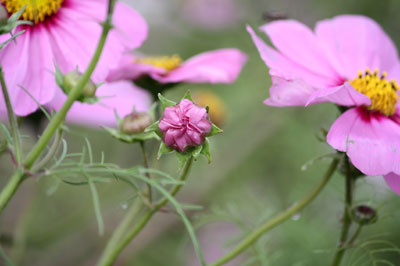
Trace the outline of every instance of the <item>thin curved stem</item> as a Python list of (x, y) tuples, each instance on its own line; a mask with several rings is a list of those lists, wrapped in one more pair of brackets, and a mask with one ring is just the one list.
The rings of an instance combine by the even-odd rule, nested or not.
[(355, 240), (356, 240), (356, 239), (360, 234), (362, 230), (363, 226), (364, 225), (360, 224), (357, 229), (356, 231), (350, 240), (348, 241), (348, 245), (353, 245)]
[(346, 170), (345, 194), (345, 202), (343, 218), (343, 224), (340, 238), (338, 246), (335, 253), (333, 261), (331, 265), (336, 266), (340, 265), (345, 252), (347, 248), (346, 246), (346, 242), (348, 238), (348, 235), (352, 221), (351, 212), (351, 208), (353, 201), (353, 196), (355, 180), (351, 174), (349, 158), (346, 156), (345, 162)]
[(54, 156), (57, 152), (60, 144), (63, 138), (63, 133), (62, 129), (59, 129), (56, 134), (55, 141), (54, 139), (53, 143), (48, 152), (41, 161), (34, 165), (33, 169), (32, 167), (32, 172), (34, 173), (40, 170), (48, 165), (54, 158)]
[(6, 105), (11, 132), (12, 136), (13, 136), (14, 148), (15, 156), (17, 163), (21, 163), (22, 159), (22, 152), (21, 141), (18, 126), (16, 117), (9, 97), (8, 90), (6, 84), (3, 70), (1, 66), (0, 67), (0, 82), (2, 90), (3, 97)]
[[(140, 145), (144, 162), (144, 165), (146, 169), (148, 169), (150, 168), (148, 159), (146, 151), (144, 142), (143, 141), (139, 141)], [(149, 203), (152, 204), (152, 188), (150, 184), (147, 184), (147, 191)], [(146, 172), (146, 174), (147, 178), (151, 179), (151, 174), (148, 172)]]
[[(96, 266), (109, 266), (113, 264), (120, 254), (125, 248), (142, 230), (148, 222), (153, 216), (156, 213), (170, 201), (166, 198), (162, 198), (156, 205), (154, 205), (152, 209), (148, 209), (133, 227), (127, 229), (131, 230), (127, 230), (119, 229), (131, 224), (135, 218), (134, 216), (126, 217), (114, 233), (106, 248)], [(179, 179), (180, 181), (184, 181), (187, 177), (191, 167), (193, 161), (193, 157), (191, 157), (186, 164), (184, 169)], [(179, 191), (182, 188), (183, 184), (175, 185), (171, 192), (170, 191), (171, 196), (175, 196)], [(118, 241), (114, 241), (114, 238), (117, 238), (116, 233), (119, 236), (125, 236)]]
[(282, 223), (287, 220), (300, 211), (313, 201), (316, 197), (323, 189), (328, 182), (335, 171), (339, 162), (339, 159), (334, 159), (322, 180), (310, 193), (297, 203), (292, 206), (274, 217), (263, 224), (254, 230), (243, 240), (235, 247), (229, 252), (208, 266), (217, 266), (222, 265), (230, 261), (239, 255), (243, 252), (253, 244), (265, 233), (269, 231)]
[(88, 67), (77, 84), (68, 95), (67, 99), (51, 121), (36, 144), (27, 156), (23, 163), (26, 168), (19, 167), (11, 178), (10, 180), (0, 193), (0, 214), (26, 177), (26, 172), (29, 171), (41, 155), (56, 132), (63, 123), (68, 112), (72, 105), (81, 94), (95, 69), (102, 53), (108, 34), (112, 28), (112, 15), (116, 4), (116, 0), (108, 0), (108, 7), (106, 20), (102, 24), (102, 33), (95, 52)]

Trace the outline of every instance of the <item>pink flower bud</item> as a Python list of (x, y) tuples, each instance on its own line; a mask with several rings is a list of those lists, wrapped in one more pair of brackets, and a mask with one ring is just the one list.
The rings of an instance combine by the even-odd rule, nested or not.
[(163, 139), (166, 146), (177, 150), (180, 152), (185, 152), (189, 146), (199, 146), (205, 141), (205, 137), (210, 133), (213, 124), (210, 122), (209, 117), (205, 108), (196, 105), (189, 100), (183, 99), (180, 103), (175, 106), (171, 106), (166, 108), (159, 123), (159, 128), (163, 135)]

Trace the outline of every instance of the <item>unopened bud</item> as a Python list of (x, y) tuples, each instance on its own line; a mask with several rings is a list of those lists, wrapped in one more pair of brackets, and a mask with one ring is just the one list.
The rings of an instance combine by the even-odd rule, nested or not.
[(130, 134), (135, 134), (144, 132), (145, 129), (153, 123), (153, 120), (149, 113), (143, 112), (133, 112), (133, 113), (126, 115), (123, 119), (120, 125), (120, 129), (123, 133)]
[[(76, 70), (73, 71), (68, 73), (64, 75), (63, 83), (64, 89), (67, 95), (76, 85), (77, 85), (82, 76), (82, 74)], [(97, 89), (97, 86), (92, 82), (94, 81), (89, 80), (85, 86), (82, 93), (82, 98), (90, 97), (94, 97)]]
[(3, 7), (0, 3), (0, 25), (6, 24), (8, 20), (8, 13), (4, 6)]
[(187, 99), (183, 99), (180, 103), (174, 106), (170, 106), (166, 108), (159, 122), (159, 130), (162, 132), (165, 145), (180, 152), (186, 152), (188, 147), (195, 147), (203, 144), (207, 135), (209, 134), (212, 128), (212, 124), (209, 119), (206, 109), (196, 105), (191, 101)]
[(356, 207), (355, 207), (352, 212), (353, 220), (359, 224), (362, 225), (372, 224), (376, 222), (377, 220), (377, 212), (372, 208), (368, 206), (364, 205), (360, 205)]

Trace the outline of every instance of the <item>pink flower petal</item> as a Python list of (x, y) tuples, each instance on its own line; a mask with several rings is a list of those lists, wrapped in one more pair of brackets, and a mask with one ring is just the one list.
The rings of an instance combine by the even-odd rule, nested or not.
[(393, 191), (400, 195), (400, 175), (394, 174), (395, 173), (390, 173), (384, 176), (384, 177), (387, 184)]
[(179, 82), (198, 83), (231, 83), (235, 81), (241, 70), (247, 60), (247, 57), (244, 53), (237, 49), (218, 49), (220, 50), (209, 51), (195, 56), (184, 62), (182, 65), (165, 75), (159, 75), (158, 73), (154, 73), (152, 77), (162, 83), (175, 83)]
[(319, 41), (311, 30), (306, 26), (294, 20), (279, 20), (264, 25), (259, 29), (267, 34), (273, 44), (281, 54), (290, 59), (294, 62), (308, 70), (323, 77), (327, 80), (330, 80), (330, 84), (337, 84), (341, 83), (342, 79), (333, 68), (324, 53), (324, 43), (320, 42)]
[(143, 75), (149, 75), (155, 73), (158, 75), (163, 75), (167, 73), (165, 69), (158, 68), (151, 65), (143, 64), (135, 62), (136, 58), (133, 54), (125, 54), (116, 68), (113, 68), (109, 73), (106, 79), (109, 82), (121, 80), (133, 80), (138, 78)]
[[(54, 95), (55, 90), (54, 81), (54, 77), (50, 71), (54, 68), (52, 60), (52, 54), (50, 45), (47, 36), (47, 32), (45, 28), (41, 26), (36, 26), (17, 38), (17, 40), (8, 44), (0, 53), (0, 62), (3, 67), (5, 73), (6, 81), (11, 101), (13, 105), (15, 113), (22, 116), (34, 112), (38, 107), (37, 103), (31, 98), (35, 98), (41, 105), (51, 100)], [(5, 111), (4, 103), (2, 99), (1, 104), (1, 111)], [(21, 87), (25, 88), (29, 94), (23, 89)]]
[(327, 101), (332, 102), (338, 105), (347, 106), (353, 106), (370, 105), (371, 102), (370, 98), (354, 89), (348, 82), (347, 82), (340, 86), (323, 89), (321, 89), (313, 93), (311, 97), (308, 100), (307, 105), (314, 103), (318, 103), (323, 101)]
[(363, 71), (368, 67), (373, 70), (377, 68), (382, 71), (390, 71), (398, 62), (398, 56), (396, 47), (392, 41), (376, 22), (367, 17), (356, 15), (343, 15), (318, 22), (315, 29), (316, 35), (321, 41), (325, 41), (327, 48), (326, 53), (344, 78), (350, 80), (357, 76), (357, 71)]
[(270, 97), (264, 101), (264, 104), (272, 106), (280, 107), (289, 106), (304, 106), (307, 102), (311, 95), (317, 90), (301, 80), (297, 80), (287, 79), (271, 75), (272, 82), (272, 86), (270, 88)]
[[(142, 112), (149, 111), (151, 103), (151, 96), (146, 91), (134, 86), (130, 81), (121, 81), (120, 82), (108, 83), (99, 87), (95, 95), (102, 99), (95, 104), (91, 104), (76, 102), (74, 104), (68, 113), (66, 120), (70, 123), (78, 124), (97, 127), (98, 126), (116, 126), (116, 120), (114, 112), (115, 110), (121, 118), (132, 112), (135, 107), (136, 111)], [(67, 97), (60, 91), (55, 100), (48, 104), (47, 106), (54, 109), (59, 110)]]
[(373, 176), (380, 175), (385, 175), (393, 172), (400, 175), (400, 125), (383, 115), (367, 111), (361, 108), (352, 108), (340, 116), (334, 123), (329, 131), (327, 138), (327, 142), (334, 148), (347, 154), (356, 168), (365, 174)]
[(323, 88), (328, 87), (335, 86), (339, 85), (330, 78), (325, 77), (313, 72), (301, 65), (293, 61), (289, 58), (283, 55), (275, 50), (269, 46), (259, 37), (258, 37), (250, 26), (247, 26), (247, 30), (251, 36), (259, 52), (261, 57), (267, 66), (271, 69), (270, 72), (273, 75), (278, 76), (282, 78), (293, 80), (302, 80), (306, 83), (313, 87), (318, 88)]

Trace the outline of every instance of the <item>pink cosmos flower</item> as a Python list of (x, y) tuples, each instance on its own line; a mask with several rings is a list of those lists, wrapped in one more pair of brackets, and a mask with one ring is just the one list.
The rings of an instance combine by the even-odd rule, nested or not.
[[(35, 25), (28, 27), (18, 27), (15, 31), (27, 30), (24, 34), (17, 38), (16, 42), (9, 43), (0, 53), (0, 63), (4, 69), (11, 100), (17, 115), (23, 116), (31, 113), (38, 109), (36, 101), (44, 105), (57, 108), (65, 98), (55, 83), (55, 63), (64, 74), (71, 71), (78, 67), (82, 72), (86, 68), (94, 52), (102, 30), (100, 24), (106, 17), (107, 0), (44, 0), (33, 4), (28, 4), (23, 16), (24, 19), (32, 20)], [(139, 47), (147, 35), (147, 26), (143, 18), (131, 8), (118, 1), (113, 18), (114, 29), (110, 32), (105, 48), (98, 65), (92, 77), (93, 81), (97, 83), (104, 81), (111, 67), (115, 67), (124, 52)], [(130, 85), (119, 83), (119, 85), (103, 85), (99, 90), (99, 96), (112, 96), (116, 98), (102, 101), (98, 104), (91, 106), (75, 103), (67, 119), (76, 119), (90, 123), (96, 121), (111, 122), (105, 118), (113, 116), (113, 108), (124, 113), (126, 108), (132, 109), (134, 104), (142, 104), (143, 98), (148, 99), (140, 92), (140, 98), (132, 98), (138, 95), (137, 89)], [(0, 0), (11, 15), (19, 10), (25, 3), (24, 1), (10, 0)], [(110, 113), (106, 113), (101, 105), (112, 105)], [(4, 101), (0, 101), (0, 111), (5, 112)], [(0, 35), (0, 43), (10, 36)], [(23, 90), (21, 86), (25, 88), (31, 96)]]
[(395, 192), (400, 193), (400, 110), (397, 81), (400, 81), (400, 63), (395, 45), (377, 23), (366, 17), (354, 15), (343, 15), (318, 22), (313, 31), (297, 21), (287, 20), (273, 22), (260, 27), (261, 31), (267, 34), (276, 49), (271, 48), (260, 39), (249, 26), (248, 29), (264, 61), (270, 68), (272, 83), (270, 90), (270, 97), (263, 103), (273, 106), (291, 106), (330, 102), (348, 108), (332, 125), (326, 140), (334, 148), (347, 154), (354, 166), (367, 175), (384, 175), (387, 183)]
[(180, 103), (175, 106), (171, 106), (166, 108), (159, 122), (159, 128), (163, 135), (163, 139), (166, 146), (177, 150), (180, 152), (185, 152), (188, 147), (201, 145), (205, 141), (205, 137), (210, 133), (212, 126), (205, 108), (196, 105), (189, 100), (183, 99)]
[(237, 49), (221, 49), (202, 53), (189, 59), (184, 62), (179, 57), (175, 55), (171, 57), (142, 57), (126, 54), (117, 68), (113, 69), (107, 77), (107, 81), (126, 80), (134, 80), (147, 75), (153, 79), (161, 83), (176, 83), (180, 82), (193, 83), (231, 83), (236, 79), (248, 58), (244, 53)]

